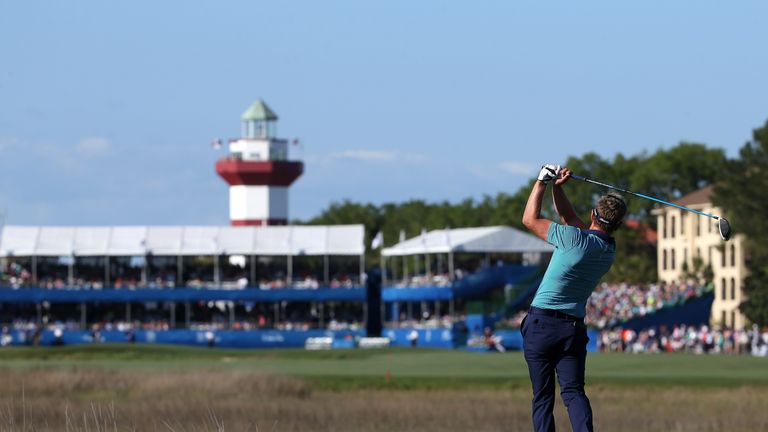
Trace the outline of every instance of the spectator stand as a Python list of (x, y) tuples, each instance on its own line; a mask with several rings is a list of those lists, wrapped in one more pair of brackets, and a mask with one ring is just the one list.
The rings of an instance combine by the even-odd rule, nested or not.
[[(246, 309), (263, 308), (268, 301), (274, 308), (273, 326), (289, 315), (288, 302), (304, 302), (324, 327), (324, 305), (328, 302), (353, 302), (360, 309), (364, 264), (363, 225), (340, 225), (334, 226), (207, 227), (193, 226), (40, 227), (5, 226), (0, 237), (0, 268), (12, 270), (12, 276), (3, 281), (3, 285), (29, 290), (27, 294), (17, 291), (2, 301), (17, 304), (33, 301), (40, 320), (44, 311), (79, 301), (82, 327), (86, 326), (86, 302), (113, 305), (105, 315), (113, 317), (121, 314), (112, 307), (120, 302), (125, 304), (124, 320), (130, 321), (140, 314), (143, 318), (153, 313), (131, 314), (131, 305), (150, 313), (159, 302), (168, 313), (165, 318), (175, 327), (178, 301), (183, 303), (187, 327), (191, 324), (191, 304), (195, 302), (204, 306), (214, 303), (223, 310), (228, 310), (230, 324), (234, 324), (236, 310), (243, 315)], [(258, 292), (288, 287), (266, 297)], [(311, 288), (315, 294), (296, 294)], [(323, 293), (334, 288), (340, 292), (332, 294)], [(125, 290), (134, 291), (129, 294), (111, 292)]]
[[(361, 289), (363, 258), (363, 226), (312, 227), (7, 227), (0, 238), (0, 257), (4, 268), (13, 266), (18, 276), (10, 286), (17, 290), (0, 290), (0, 301), (3, 305), (3, 323), (10, 317), (35, 317), (32, 324), (47, 331), (63, 324), (70, 331), (87, 331), (89, 325), (106, 329), (120, 326), (133, 328), (133, 340), (143, 341), (140, 331), (172, 331), (177, 325), (177, 316), (183, 315), (186, 328), (196, 331), (262, 330), (303, 331), (318, 327), (334, 331), (355, 330), (365, 318), (365, 291)], [(483, 302), (490, 291), (521, 282), (546, 259), (552, 247), (528, 235), (507, 227), (440, 230), (417, 238), (427, 249), (408, 252), (408, 247), (400, 248), (401, 256), (389, 263), (395, 285), (384, 288), (382, 295), (398, 325), (392, 338), (394, 342), (411, 334), (400, 329), (416, 328), (419, 343), (436, 346), (454, 346), (465, 337), (461, 321), (466, 317), (465, 301), (472, 300)], [(333, 258), (347, 259), (347, 264), (335, 265)], [(347, 305), (340, 310), (329, 307), (333, 304)], [(399, 313), (402, 303), (409, 314)], [(408, 272), (409, 260), (414, 272)]]
[[(536, 273), (549, 258), (553, 249), (551, 245), (531, 235), (510, 227), (496, 226), (437, 230), (423, 233), (419, 236), (405, 240), (391, 247), (382, 250), (382, 272), (385, 287), (382, 292), (383, 315), (387, 322), (388, 332), (395, 337), (394, 344), (411, 344), (405, 337), (413, 329), (419, 332), (437, 328), (451, 328), (454, 334), (452, 343), (456, 345), (463, 330), (454, 326), (462, 326), (467, 313), (466, 302), (488, 303), (491, 292), (499, 288), (519, 285)], [(418, 342), (444, 340), (445, 334), (435, 336), (418, 333)]]
[[(77, 279), (98, 282), (100, 287), (111, 287), (120, 278), (127, 286), (148, 287), (157, 276), (162, 279), (158, 287), (190, 286), (235, 287), (244, 278), (247, 286), (259, 286), (258, 262), (271, 262), (270, 257), (283, 257), (284, 286), (291, 286), (304, 280), (307, 275), (294, 270), (294, 261), (314, 256), (320, 265), (314, 265), (312, 278), (320, 281), (318, 285), (331, 286), (333, 281), (330, 266), (333, 257), (351, 257), (357, 259), (357, 267), (353, 272), (350, 265), (344, 266), (344, 279), (353, 281), (359, 287), (364, 269), (363, 225), (339, 225), (334, 226), (279, 226), (259, 227), (173, 226), (57, 227), (5, 226), (0, 237), (0, 258), (11, 262), (23, 261), (25, 269), (29, 267), (28, 284), (40, 286), (39, 273), (62, 281), (62, 286), (75, 287)], [(185, 265), (195, 262), (190, 257), (210, 267), (207, 271), (197, 268), (185, 270)], [(127, 259), (122, 265), (114, 265), (114, 260)], [(132, 274), (123, 267), (136, 269)], [(239, 267), (241, 271), (234, 271), (228, 267)], [(158, 274), (149, 274), (154, 269)]]

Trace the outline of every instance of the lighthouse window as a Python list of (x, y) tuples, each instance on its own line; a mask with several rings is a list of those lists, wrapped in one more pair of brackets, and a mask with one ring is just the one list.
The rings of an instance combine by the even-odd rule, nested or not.
[(284, 150), (279, 148), (276, 146), (272, 148), (271, 155), (271, 159), (274, 160), (284, 160), (286, 159)]

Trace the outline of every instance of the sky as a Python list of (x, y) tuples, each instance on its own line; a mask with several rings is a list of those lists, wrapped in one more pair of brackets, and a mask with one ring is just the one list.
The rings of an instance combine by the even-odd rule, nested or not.
[(567, 156), (595, 152), (611, 159), (618, 152), (628, 155), (670, 147), (686, 139), (724, 149), (731, 158), (768, 118), (768, 57), (766, 53), (768, 3), (761, 1), (586, 1), (385, 1), (221, 1), (41, 2), (0, 2), (0, 211), (8, 225), (228, 224), (228, 186), (214, 172), (215, 161), (227, 152), (210, 148), (213, 139), (239, 136), (241, 112), (260, 97), (279, 115), (278, 136), (301, 140), (290, 155), (305, 162), (305, 173), (290, 189), (290, 219), (309, 219), (334, 202), (348, 200), (377, 203), (422, 199), (432, 202), (516, 191), (546, 163), (564, 162)]

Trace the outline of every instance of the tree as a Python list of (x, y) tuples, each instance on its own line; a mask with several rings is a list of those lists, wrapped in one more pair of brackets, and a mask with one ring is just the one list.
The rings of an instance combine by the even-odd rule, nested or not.
[[(526, 202), (535, 179), (531, 180), (512, 194), (501, 193), (495, 196), (484, 196), (479, 200), (468, 198), (456, 203), (443, 202), (429, 203), (423, 200), (413, 200), (402, 203), (360, 204), (347, 201), (334, 204), (307, 223), (318, 224), (364, 223), (366, 227), (366, 245), (379, 231), (383, 232), (386, 246), (395, 243), (402, 229), (410, 239), (423, 230), (490, 225), (506, 225), (522, 229), (521, 219)], [(661, 149), (650, 155), (644, 152), (633, 156), (615, 155), (612, 160), (593, 152), (567, 158), (566, 165), (577, 174), (615, 185), (622, 188), (649, 194), (664, 199), (674, 199), (713, 182), (726, 162), (726, 158), (722, 149), (710, 149), (701, 144), (683, 142), (667, 150)], [(614, 233), (619, 245), (618, 258), (606, 280), (614, 281), (649, 282), (656, 280), (657, 249), (644, 239), (642, 233), (625, 227)], [(579, 217), (589, 222), (590, 212), (598, 198), (608, 191), (603, 187), (572, 181), (565, 189)], [(649, 213), (655, 204), (651, 201), (627, 196), (628, 218), (640, 220), (641, 225), (655, 227), (656, 218)], [(546, 218), (557, 219), (548, 195), (541, 211)], [(379, 252), (367, 250), (366, 262), (372, 264), (378, 263)]]
[[(683, 142), (667, 150), (660, 150), (641, 162), (631, 175), (630, 184), (630, 190), (666, 200), (674, 200), (694, 191), (713, 183), (719, 178), (721, 171), (727, 160), (724, 151), (718, 148), (707, 148), (704, 144)], [(656, 204), (650, 200), (638, 199), (633, 199), (630, 208), (631, 213), (643, 218), (650, 218), (650, 211)], [(655, 226), (655, 217), (648, 221)]]
[(694, 280), (698, 283), (708, 285), (713, 282), (714, 275), (710, 264), (705, 265), (703, 259), (699, 256), (695, 256), (691, 259), (693, 266), (689, 267), (687, 262), (683, 262), (682, 267), (682, 278)]
[[(354, 203), (350, 201), (345, 201), (341, 203), (333, 203), (318, 216), (305, 223), (315, 225), (356, 224), (363, 224), (365, 227), (365, 234), (366, 254), (365, 259), (367, 263), (374, 263), (378, 262), (378, 251), (372, 251), (369, 246), (371, 241), (381, 228), (383, 224), (383, 220), (381, 209), (371, 204), (364, 204)], [(295, 222), (302, 223), (300, 220)]]
[(638, 283), (658, 281), (656, 255), (656, 244), (647, 242), (643, 235), (642, 229), (634, 229), (627, 227), (622, 227), (614, 233), (617, 246), (616, 259), (611, 269), (603, 279), (608, 282), (634, 282)]
[(746, 253), (746, 263), (749, 274), (745, 281), (743, 289), (747, 299), (740, 305), (740, 310), (753, 322), (759, 325), (768, 325), (768, 202), (765, 198), (765, 192), (768, 188), (768, 175), (765, 170), (768, 165), (768, 120), (762, 127), (753, 131), (753, 140), (745, 144), (740, 150), (738, 158), (730, 161), (719, 171), (721, 181), (716, 184), (712, 202), (720, 208), (734, 229), (734, 233), (743, 234)]

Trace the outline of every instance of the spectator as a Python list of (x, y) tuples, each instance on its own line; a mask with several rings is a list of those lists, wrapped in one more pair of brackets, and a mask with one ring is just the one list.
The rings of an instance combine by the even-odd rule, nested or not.
[(416, 347), (418, 343), (419, 335), (416, 329), (413, 329), (408, 333), (407, 338), (410, 343), (411, 347)]
[[(667, 352), (684, 352), (698, 354), (726, 354), (730, 355), (750, 353), (756, 356), (768, 356), (768, 328), (762, 331), (754, 325), (750, 331), (728, 328), (710, 328), (706, 325), (696, 326), (676, 325), (670, 330), (665, 327), (644, 329), (636, 332), (630, 329), (608, 329), (601, 331), (598, 340), (598, 351), (610, 352), (656, 353)], [(751, 341), (751, 350), (745, 349), (746, 341)]]

